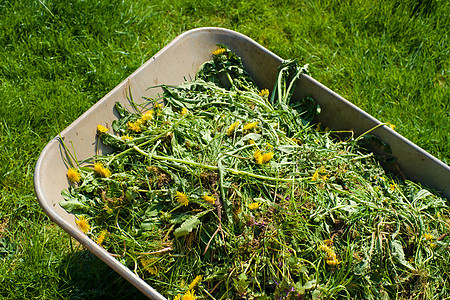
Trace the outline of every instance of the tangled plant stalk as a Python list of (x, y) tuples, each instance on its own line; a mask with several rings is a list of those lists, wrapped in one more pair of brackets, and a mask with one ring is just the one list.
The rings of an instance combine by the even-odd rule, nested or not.
[(363, 152), (355, 139), (341, 139), (331, 131), (323, 131), (312, 122), (320, 110), (312, 98), (292, 99), (296, 81), (307, 69), (294, 61), (286, 61), (280, 67), (278, 78), (271, 94), (265, 89), (260, 90), (243, 68), (240, 58), (221, 44), (211, 60), (202, 66), (194, 80), (178, 86), (163, 86), (162, 99), (147, 99), (146, 104), (153, 104), (151, 111), (142, 107), (142, 113), (131, 113), (117, 103), (116, 108), (121, 118), (113, 122), (110, 129), (99, 125), (97, 132), (102, 142), (115, 150), (111, 154), (93, 157), (85, 161), (73, 163), (67, 174), (72, 185), (62, 193), (64, 198), (60, 205), (69, 212), (75, 214), (85, 233), (165, 296), (171, 299), (334, 299), (345, 297), (359, 299), (402, 298), (448, 298), (449, 271), (449, 207), (446, 201), (415, 183), (400, 180), (384, 172), (372, 154)]

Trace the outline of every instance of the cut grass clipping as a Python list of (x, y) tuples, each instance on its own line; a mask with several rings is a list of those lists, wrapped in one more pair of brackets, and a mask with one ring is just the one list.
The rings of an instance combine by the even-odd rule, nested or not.
[(204, 64), (193, 81), (177, 86), (163, 86), (163, 99), (148, 99), (141, 107), (130, 100), (137, 112), (131, 113), (116, 103), (120, 118), (112, 123), (111, 130), (99, 125), (97, 130), (102, 142), (115, 150), (109, 155), (92, 157), (80, 162), (73, 160), (66, 176), (73, 183), (63, 194), (64, 199), (60, 204), (65, 210), (76, 215), (76, 223), (82, 231), (169, 299), (294, 299), (354, 297), (358, 299), (405, 298), (444, 298), (450, 296), (449, 287), (449, 208), (445, 200), (414, 183), (400, 180), (385, 173), (371, 153), (362, 152), (355, 138), (340, 139), (331, 131), (323, 131), (311, 122), (320, 110), (311, 98), (292, 101), (292, 94), (297, 80), (306, 69), (294, 61), (285, 61), (280, 67), (277, 81), (271, 94), (265, 89), (259, 90), (243, 68), (240, 58), (222, 45), (212, 54), (213, 60)]

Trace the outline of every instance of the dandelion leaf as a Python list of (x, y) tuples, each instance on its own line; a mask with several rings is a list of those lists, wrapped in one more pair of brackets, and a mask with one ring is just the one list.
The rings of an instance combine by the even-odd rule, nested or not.
[(212, 141), (211, 132), (210, 130), (206, 129), (201, 135), (202, 138), (204, 142), (209, 143)]
[(248, 287), (250, 283), (246, 274), (245, 273), (241, 273), (237, 278), (237, 279), (238, 280), (234, 279), (234, 285), (237, 291), (242, 293), (245, 292)]
[(261, 138), (261, 134), (253, 133), (249, 133), (244, 136), (237, 142), (236, 141), (236, 146), (239, 147), (239, 146), (243, 146), (250, 140), (256, 141), (260, 139)]
[(69, 191), (65, 190), (61, 192), (61, 196), (65, 199), (59, 203), (61, 207), (70, 213), (84, 212), (89, 211), (89, 206), (84, 204), (82, 200), (86, 198), (85, 197), (81, 195), (73, 196)]
[(369, 271), (370, 267), (370, 263), (368, 260), (364, 260), (358, 263), (354, 266), (353, 271), (355, 275), (361, 276), (365, 274)]
[(429, 196), (433, 196), (432, 195), (429, 191), (422, 189), (414, 195), (413, 198), (412, 202), (414, 202), (414, 203), (420, 200)]
[(103, 143), (104, 144), (113, 147), (114, 149), (118, 149), (125, 150), (127, 147), (123, 140), (122, 140), (118, 137), (115, 135), (107, 133), (103, 133), (100, 137)]
[(294, 286), (295, 290), (300, 294), (302, 295), (305, 294), (306, 291), (311, 289), (312, 288), (316, 285), (316, 281), (315, 279), (307, 281), (305, 284), (303, 284), (300, 282), (295, 283)]
[(123, 107), (121, 103), (117, 102), (115, 104), (115, 108), (120, 117), (120, 118), (124, 118), (130, 115), (131, 113)]
[(177, 228), (174, 232), (174, 236), (178, 238), (179, 237), (188, 235), (194, 229), (198, 227), (201, 223), (201, 222), (198, 218), (198, 216), (192, 216), (182, 223), (179, 228)]
[(392, 255), (393, 257), (397, 262), (411, 270), (414, 270), (410, 263), (409, 263), (405, 260), (405, 256), (404, 251), (402, 245), (399, 241), (395, 240), (392, 240), (390, 243)]
[(156, 225), (154, 221), (145, 221), (147, 222), (142, 222), (140, 226), (140, 229), (143, 231), (149, 231), (158, 229), (157, 223)]
[(69, 212), (82, 211), (86, 211), (88, 208), (89, 207), (83, 204), (79, 201), (75, 199), (71, 199), (69, 200), (64, 200), (60, 202), (60, 206)]

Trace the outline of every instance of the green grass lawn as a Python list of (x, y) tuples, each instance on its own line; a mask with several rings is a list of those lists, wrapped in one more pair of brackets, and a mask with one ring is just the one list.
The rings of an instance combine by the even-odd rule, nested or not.
[(176, 36), (189, 29), (207, 26), (225, 27), (247, 35), (283, 58), (297, 58), (302, 63), (309, 63), (312, 76), (381, 121), (395, 124), (398, 132), (446, 163), (450, 163), (450, 95), (449, 91), (450, 47), (448, 32), (450, 28), (450, 2), (437, 0), (415, 1), (283, 1), (189, 1), (80, 1), (8, 1), (0, 0), (0, 297), (7, 299), (77, 299), (141, 297), (137, 290), (71, 239), (65, 232), (49, 220), (38, 205), (33, 189), (33, 169), (38, 156), (45, 144)]

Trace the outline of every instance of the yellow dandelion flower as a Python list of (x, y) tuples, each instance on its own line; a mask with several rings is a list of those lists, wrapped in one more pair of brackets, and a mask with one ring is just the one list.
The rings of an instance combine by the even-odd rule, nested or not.
[(154, 260), (147, 258), (142, 258), (141, 257), (140, 262), (144, 268), (148, 267), (152, 262)]
[(153, 265), (155, 263), (155, 259), (153, 258), (141, 258), (140, 261), (142, 265), (147, 272), (152, 275), (158, 275), (159, 272), (157, 267)]
[(230, 126), (227, 130), (227, 135), (229, 136), (233, 134), (235, 132), (236, 128), (240, 123), (241, 122), (237, 121), (232, 124)]
[(107, 230), (102, 230), (99, 235), (96, 242), (99, 245), (101, 245), (104, 241), (106, 237), (107, 234)]
[(387, 125), (393, 130), (395, 130), (396, 125), (392, 124), (388, 122)]
[(390, 184), (389, 190), (392, 191), (394, 191), (396, 188), (396, 184)]
[(142, 115), (141, 120), (146, 121), (150, 120), (154, 117), (153, 116), (154, 111), (152, 110), (150, 110), (148, 111)]
[(127, 125), (129, 129), (135, 132), (140, 132), (141, 130), (141, 128), (138, 122), (128, 122), (128, 124)]
[(94, 169), (95, 173), (96, 173), (102, 177), (107, 177), (111, 176), (111, 171), (109, 169), (105, 168), (101, 162), (96, 162), (94, 165)]
[(269, 152), (262, 155), (262, 163), (266, 163), (272, 159), (274, 155), (274, 153), (273, 152)]
[(182, 296), (179, 294), (175, 296), (173, 300), (180, 300)]
[[(325, 260), (327, 264), (333, 266), (337, 265), (341, 263), (337, 258), (337, 256), (333, 249), (330, 246), (332, 241), (330, 240), (325, 240), (324, 243), (327, 243), (319, 245), (319, 249), (322, 251), (326, 252), (326, 255)], [(329, 245), (326, 245), (328, 244), (329, 242)]]
[(300, 140), (296, 138), (295, 138), (290, 139), (295, 143), (297, 144), (301, 144), (301, 140)]
[(111, 176), (111, 171), (108, 169), (107, 168), (103, 168), (101, 171), (101, 175), (100, 173), (101, 176), (106, 178)]
[(254, 210), (258, 208), (261, 204), (257, 202), (252, 202), (254, 203), (250, 203), (248, 206), (250, 210)]
[(69, 168), (66, 173), (67, 177), (70, 181), (76, 183), (74, 182), (79, 182), (81, 180), (81, 176), (78, 170), (77, 170), (73, 168)]
[(215, 204), (216, 199), (214, 197), (206, 195), (204, 195), (203, 194), (202, 199), (205, 201), (211, 204)]
[(252, 139), (249, 139), (248, 142), (248, 144), (254, 145), (255, 143), (256, 142)]
[(121, 140), (124, 141), (129, 141), (133, 139), (133, 138), (127, 135), (123, 135), (122, 137), (121, 135)]
[(157, 268), (155, 267), (150, 267), (146, 269), (149, 274), (154, 275), (158, 275), (158, 273), (159, 273)]
[(108, 131), (108, 128), (105, 127), (99, 124), (97, 126), (97, 133), (100, 135)]
[(85, 216), (80, 216), (82, 217), (77, 218), (77, 220), (75, 221), (80, 230), (84, 233), (85, 233), (89, 232), (91, 228), (89, 224), (87, 218), (86, 220)]
[(311, 179), (313, 181), (317, 181), (319, 177), (319, 169), (317, 169), (313, 175)]
[(188, 287), (188, 290), (191, 290), (199, 284), (202, 279), (202, 275), (199, 275), (195, 277), (193, 281), (192, 281)]
[(332, 251), (330, 247), (329, 246), (325, 244), (320, 244), (318, 248), (322, 251), (327, 252)]
[(323, 241), (325, 245), (330, 246), (331, 246), (333, 242), (332, 239), (326, 239)]
[(226, 52), (226, 49), (222, 48), (220, 48), (216, 50), (212, 53), (214, 56), (218, 56), (221, 55)]
[(145, 124), (145, 120), (141, 118), (142, 119), (138, 119), (135, 123), (136, 125), (140, 127), (144, 125)]
[(260, 150), (256, 150), (253, 156), (254, 156), (255, 160), (257, 164), (262, 164), (263, 160), (262, 159), (262, 155)]
[(431, 234), (427, 233), (426, 233), (422, 236), (426, 239), (425, 240), (429, 241), (433, 239), (433, 236)]
[(245, 124), (243, 128), (245, 130), (251, 130), (255, 128), (258, 124), (258, 121), (254, 122), (253, 122)]
[(175, 199), (181, 204), (185, 206), (187, 206), (189, 202), (189, 200), (185, 194), (181, 192), (178, 192), (177, 190), (176, 194)]
[(237, 215), (241, 213), (242, 210), (240, 206), (238, 206), (233, 209), (233, 214)]
[(196, 294), (192, 291), (190, 290), (188, 291), (183, 295), (182, 300), (196, 300), (197, 298), (198, 297), (194, 295)]
[(187, 108), (183, 107), (182, 112), (181, 110), (181, 115), (186, 115), (188, 111)]
[(331, 250), (328, 250), (326, 254), (327, 254), (327, 259), (334, 260), (336, 260), (337, 256), (333, 249), (329, 249)]
[(339, 260), (335, 259), (328, 259), (327, 258), (326, 263), (331, 266), (335, 266), (341, 263)]
[(324, 240), (324, 243), (318, 246), (318, 248), (322, 251), (326, 253), (326, 255), (325, 259), (328, 265), (335, 265), (339, 263), (338, 259), (337, 261), (337, 256), (332, 247), (331, 248), (332, 240), (330, 239)]
[(269, 94), (269, 90), (267, 89), (262, 89), (259, 94), (259, 96), (264, 97), (268, 96)]
[(102, 173), (103, 168), (104, 168), (102, 163), (100, 162), (96, 162), (94, 165), (94, 171), (99, 175), (103, 174)]

